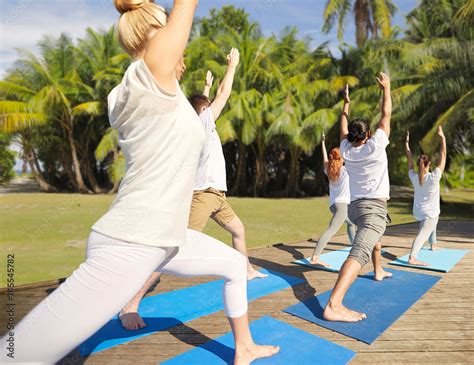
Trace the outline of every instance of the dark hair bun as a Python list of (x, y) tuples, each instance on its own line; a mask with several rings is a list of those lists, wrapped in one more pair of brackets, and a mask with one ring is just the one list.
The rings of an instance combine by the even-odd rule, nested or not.
[(363, 119), (354, 119), (349, 123), (348, 128), (348, 134), (347, 138), (349, 142), (354, 143), (354, 142), (358, 142), (365, 139), (369, 130), (369, 126), (367, 122)]

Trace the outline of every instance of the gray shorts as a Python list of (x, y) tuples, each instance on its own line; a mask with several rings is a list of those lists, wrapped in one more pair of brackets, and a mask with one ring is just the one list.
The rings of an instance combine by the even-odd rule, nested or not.
[(362, 199), (351, 202), (348, 209), (348, 214), (350, 221), (356, 225), (357, 229), (349, 257), (357, 261), (363, 266), (369, 262), (374, 246), (379, 242), (386, 229), (386, 225), (389, 220), (387, 209), (387, 202), (377, 199)]

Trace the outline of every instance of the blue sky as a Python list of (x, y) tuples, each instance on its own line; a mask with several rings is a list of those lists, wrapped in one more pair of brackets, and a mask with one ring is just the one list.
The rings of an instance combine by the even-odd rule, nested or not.
[[(74, 37), (82, 36), (86, 27), (90, 26), (94, 28), (107, 28), (116, 22), (119, 14), (113, 6), (112, 0), (0, 0), (1, 25), (0, 42), (0, 77), (4, 75), (6, 69), (11, 66), (16, 57), (15, 48), (23, 48), (35, 51), (35, 43), (45, 34), (57, 36), (63, 31)], [(335, 30), (326, 35), (321, 32), (323, 22), (322, 16), (327, 0), (200, 0), (197, 16), (201, 17), (209, 14), (209, 9), (231, 4), (245, 9), (250, 15), (251, 19), (259, 22), (265, 35), (277, 34), (286, 26), (297, 26), (300, 31), (300, 35), (312, 37), (314, 47), (328, 40), (332, 49), (337, 50), (338, 43)], [(394, 24), (405, 27), (405, 15), (418, 4), (418, 0), (394, 0), (399, 9), (394, 20)], [(349, 15), (346, 27), (344, 41), (350, 44), (354, 44), (355, 27)], [(171, 6), (173, 2), (169, 0), (161, 1), (156, 1), (166, 6)]]

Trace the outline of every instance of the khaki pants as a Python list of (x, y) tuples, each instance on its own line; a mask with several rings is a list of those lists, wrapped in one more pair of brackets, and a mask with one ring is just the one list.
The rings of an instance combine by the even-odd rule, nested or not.
[(209, 218), (211, 218), (220, 225), (223, 226), (230, 222), (236, 215), (230, 206), (226, 199), (226, 196), (224, 192), (211, 188), (200, 191), (194, 191), (191, 207), (188, 228), (198, 231), (202, 231), (206, 225)]

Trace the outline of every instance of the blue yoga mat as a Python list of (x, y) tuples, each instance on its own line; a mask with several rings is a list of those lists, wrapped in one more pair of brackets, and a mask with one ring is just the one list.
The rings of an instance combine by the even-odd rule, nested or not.
[(371, 344), (435, 284), (442, 278), (436, 276), (397, 270), (386, 270), (393, 273), (392, 277), (379, 282), (373, 279), (373, 274), (359, 277), (349, 289), (344, 299), (344, 305), (351, 309), (367, 314), (367, 319), (355, 323), (331, 322), (323, 319), (322, 313), (332, 291), (328, 291), (292, 306), (283, 311), (347, 336)]
[(393, 265), (417, 268), (419, 269), (443, 272), (447, 273), (460, 261), (469, 250), (448, 249), (443, 248), (438, 250), (432, 251), (428, 249), (422, 249), (419, 253), (417, 259), (426, 262), (430, 265), (426, 266), (413, 265), (408, 263), (409, 254), (408, 254), (389, 263), (389, 264)]
[[(270, 358), (256, 360), (253, 364), (285, 365), (290, 364), (308, 365), (317, 364), (346, 364), (357, 354), (346, 348), (296, 328), (267, 316), (250, 323), (251, 332), (256, 343), (276, 345), (280, 346), (280, 353)], [(234, 342), (232, 332), (227, 334), (169, 360), (162, 363), (164, 365), (178, 365), (199, 364), (214, 365), (231, 363), (234, 357)]]
[[(320, 259), (331, 266), (328, 268), (317, 265), (313, 265), (310, 263), (311, 257), (303, 259), (292, 261), (294, 263), (309, 267), (316, 269), (332, 272), (339, 272), (343, 264), (347, 258), (352, 247), (348, 247), (341, 250), (334, 251), (320, 255)], [(382, 254), (386, 251), (382, 250)]]
[[(155, 332), (164, 330), (189, 321), (223, 310), (224, 306), (222, 292), (224, 283), (223, 279), (193, 286), (144, 298), (139, 307), (139, 313), (148, 327), (134, 331), (130, 331), (123, 328), (118, 317), (112, 319), (79, 347), (80, 353), (83, 356), (94, 353), (147, 336)], [(263, 270), (261, 271), (270, 275), (263, 279), (255, 279), (249, 282), (247, 289), (249, 301), (259, 298), (303, 282), (304, 280), (276, 272)]]
[(349, 254), (351, 247), (340, 250), (334, 251), (320, 255), (320, 259), (331, 266), (328, 268), (322, 266), (314, 265), (310, 264), (311, 257), (303, 259), (292, 261), (294, 263), (313, 268), (333, 272), (339, 272), (342, 266)]

